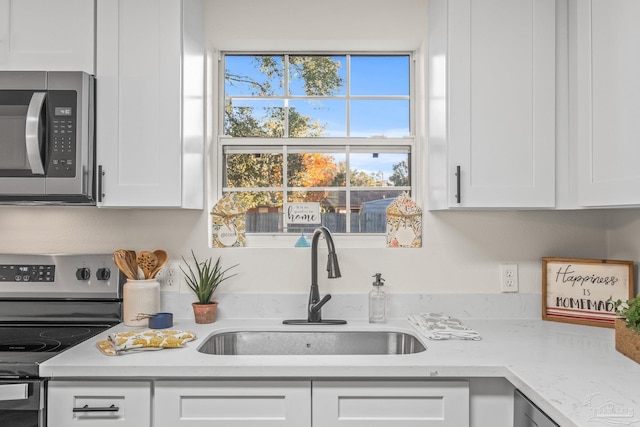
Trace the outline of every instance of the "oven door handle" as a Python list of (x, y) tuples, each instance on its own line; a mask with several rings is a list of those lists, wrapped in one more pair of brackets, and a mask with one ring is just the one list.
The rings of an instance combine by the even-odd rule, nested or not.
[(106, 407), (90, 407), (86, 404), (82, 407), (77, 407), (73, 408), (73, 413), (80, 412), (117, 412), (119, 411), (119, 407), (115, 406), (115, 404), (110, 405), (112, 406)]
[(15, 384), (0, 384), (0, 401), (19, 400), (24, 400), (29, 398), (28, 393), (29, 383), (17, 383)]
[(40, 133), (41, 124), (40, 117), (46, 94), (45, 92), (34, 92), (29, 104), (26, 117), (25, 138), (27, 158), (33, 174), (38, 175), (44, 175), (44, 167), (41, 152), (41, 143), (42, 137)]

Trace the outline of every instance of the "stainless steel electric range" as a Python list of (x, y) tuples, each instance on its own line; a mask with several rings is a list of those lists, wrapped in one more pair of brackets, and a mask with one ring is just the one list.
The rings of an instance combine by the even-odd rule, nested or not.
[(42, 362), (77, 344), (110, 328), (122, 320), (122, 280), (110, 254), (90, 255), (10, 255), (0, 254), (0, 426), (25, 427), (44, 427), (46, 423), (46, 379), (39, 376), (39, 367)]

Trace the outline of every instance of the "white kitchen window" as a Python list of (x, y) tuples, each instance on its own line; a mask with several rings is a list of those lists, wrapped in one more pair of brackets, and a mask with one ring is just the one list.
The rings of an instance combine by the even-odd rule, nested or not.
[(316, 225), (299, 225), (287, 223), (283, 213), (283, 204), (289, 202), (319, 202), (322, 224), (334, 233), (355, 234), (385, 234), (385, 208), (402, 192), (412, 192), (415, 144), (414, 117), (413, 58), (409, 53), (377, 54), (271, 54), (223, 53), (220, 62), (221, 96), (218, 174), (219, 194), (233, 193), (247, 208), (247, 233), (268, 234), (311, 232)]

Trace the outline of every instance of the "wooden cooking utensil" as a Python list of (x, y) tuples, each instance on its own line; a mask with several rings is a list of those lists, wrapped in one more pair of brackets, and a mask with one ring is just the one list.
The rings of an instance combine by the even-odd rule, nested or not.
[(129, 265), (130, 269), (134, 275), (134, 279), (139, 279), (138, 274), (138, 267), (136, 257), (136, 252), (132, 250), (126, 250), (126, 260)]
[(153, 252), (149, 251), (141, 251), (136, 258), (138, 266), (142, 269), (145, 279), (151, 279), (151, 274), (154, 270), (158, 264), (158, 260), (156, 256)]
[(167, 262), (168, 260), (168, 256), (167, 252), (161, 249), (157, 249), (153, 251), (157, 259), (157, 263), (156, 267), (151, 271), (150, 278), (155, 278), (158, 273)]
[(128, 251), (123, 249), (117, 249), (113, 254), (114, 262), (120, 271), (129, 279), (133, 280), (137, 279), (137, 272), (132, 269), (128, 259), (129, 258)]

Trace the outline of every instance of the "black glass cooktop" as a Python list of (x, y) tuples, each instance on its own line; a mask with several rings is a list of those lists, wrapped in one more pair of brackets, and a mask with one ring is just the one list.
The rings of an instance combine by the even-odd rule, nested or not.
[(0, 352), (60, 352), (87, 339), (96, 335), (110, 327), (103, 325), (24, 325), (10, 326), (2, 325), (0, 328)]

